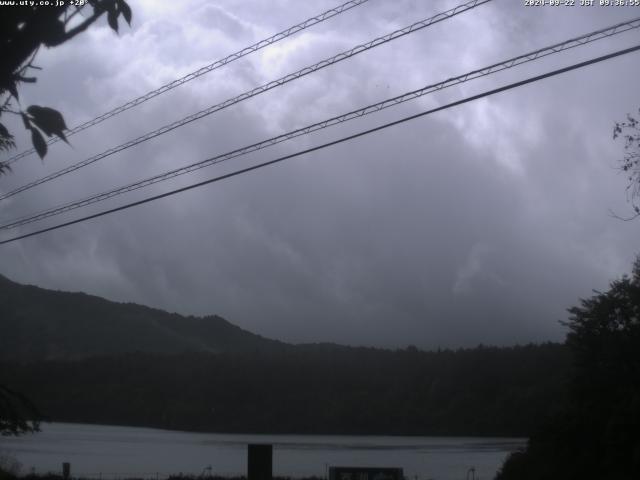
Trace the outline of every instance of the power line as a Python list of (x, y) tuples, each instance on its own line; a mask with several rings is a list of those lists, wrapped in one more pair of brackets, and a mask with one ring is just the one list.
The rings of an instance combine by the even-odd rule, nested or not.
[[(310, 27), (323, 22), (353, 8), (361, 5), (370, 0), (352, 0), (288, 28), (268, 38), (261, 40), (226, 57), (203, 67), (180, 78), (165, 84), (158, 88), (125, 103), (97, 117), (66, 131), (64, 135), (68, 137), (102, 122), (125, 111), (210, 72), (268, 46), (274, 44)], [(16, 155), (1, 163), (9, 165), (35, 152), (35, 149), (31, 148)], [(50, 145), (61, 139), (55, 136), (46, 141)]]
[(491, 1), (492, 0), (472, 0), (446, 11), (360, 45), (310, 66), (304, 68), (273, 81), (269, 82), (237, 96), (205, 109), (151, 132), (70, 166), (10, 191), (0, 195), (0, 201), (24, 191), (96, 162), (104, 158), (127, 149), (221, 110), (280, 86), (371, 49), (396, 39), (415, 32)]
[(0, 230), (8, 230), (54, 216), (154, 184), (275, 145), (282, 142), (379, 111), (440, 90), (526, 63), (551, 55), (640, 27), (640, 17), (608, 27), (518, 56), (431, 85), (337, 116), (247, 146), (169, 171), (120, 187), (76, 201), (53, 207), (43, 211), (14, 219), (0, 226)]
[(575, 64), (503, 86), (432, 109), (391, 122), (351, 135), (269, 161), (206, 180), (201, 182), (167, 192), (144, 199), (53, 226), (26, 234), (0, 241), (1, 245), (62, 228), (154, 201), (209, 184), (213, 183), (268, 166), (296, 157), (345, 142), (397, 125), (443, 110), (464, 104), (482, 98), (509, 90), (564, 73), (591, 65), (610, 59), (640, 50), (640, 44), (636, 46), (621, 50), (586, 61)]

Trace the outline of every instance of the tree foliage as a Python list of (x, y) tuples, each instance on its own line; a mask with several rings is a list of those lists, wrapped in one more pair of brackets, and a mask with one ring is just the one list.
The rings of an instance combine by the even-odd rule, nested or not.
[(31, 433), (39, 430), (39, 424), (43, 417), (39, 411), (35, 406), (26, 396), (3, 385), (0, 385), (0, 435), (4, 436), (19, 435), (25, 433)]
[(638, 109), (638, 119), (630, 114), (627, 115), (627, 120), (622, 122), (616, 122), (613, 132), (613, 138), (623, 138), (625, 145), (625, 153), (619, 169), (627, 175), (628, 183), (627, 190), (629, 202), (631, 202), (634, 213), (633, 218), (640, 216), (640, 116), (640, 109)]
[(539, 480), (559, 478), (569, 480), (574, 479), (623, 480), (640, 478), (640, 345), (640, 256), (634, 265), (632, 275), (614, 281), (607, 292), (599, 292), (569, 310), (571, 315), (567, 325), (570, 331), (566, 338), (573, 355), (574, 365), (567, 404), (563, 412), (530, 439), (527, 449), (511, 456), (505, 464), (498, 479)]
[[(41, 159), (47, 154), (47, 143), (45, 137), (56, 136), (66, 141), (64, 132), (67, 128), (62, 114), (52, 108), (35, 105), (24, 108), (20, 105), (19, 86), (25, 83), (35, 83), (37, 79), (32, 72), (41, 69), (32, 63), (41, 47), (51, 48), (62, 44), (84, 31), (103, 15), (107, 16), (108, 23), (114, 31), (118, 32), (118, 21), (121, 16), (129, 25), (132, 17), (131, 9), (125, 0), (88, 0), (82, 5), (74, 6), (67, 2), (60, 2), (61, 6), (49, 5), (42, 5), (38, 2), (28, 6), (13, 6), (4, 8), (0, 17), (0, 122), (3, 115), (9, 113), (21, 116), (25, 128), (30, 131), (33, 145)], [(14, 137), (4, 125), (0, 123), (0, 151), (6, 151), (16, 147)], [(6, 163), (0, 162), (0, 174), (10, 171), (10, 166)]]
[[(19, 115), (26, 129), (30, 131), (33, 145), (39, 156), (43, 159), (47, 152), (46, 137), (56, 136), (66, 141), (65, 131), (67, 127), (62, 114), (56, 110), (48, 107), (33, 105), (23, 108), (20, 103), (19, 90), (20, 84), (37, 82), (34, 71), (41, 70), (33, 62), (41, 46), (50, 48), (60, 45), (77, 36), (105, 14), (111, 28), (117, 32), (119, 18), (123, 17), (127, 23), (131, 22), (132, 12), (125, 0), (88, 0), (77, 7), (66, 1), (54, 6), (52, 1), (45, 5), (40, 2), (21, 2), (29, 5), (14, 5), (3, 8), (0, 17), (0, 152), (16, 148), (14, 137), (2, 121), (5, 114)], [(5, 385), (0, 385), (0, 435), (16, 435), (38, 430), (38, 421), (41, 417), (34, 405), (23, 395)], [(10, 167), (6, 162), (0, 162), (0, 175), (9, 171)]]

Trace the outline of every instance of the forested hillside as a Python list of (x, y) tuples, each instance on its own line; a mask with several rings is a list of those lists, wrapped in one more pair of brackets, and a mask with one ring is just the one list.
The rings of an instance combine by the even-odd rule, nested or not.
[(26, 394), (50, 419), (60, 421), (137, 425), (186, 430), (228, 432), (406, 434), (443, 435), (527, 435), (564, 400), (565, 380), (571, 363), (565, 346), (553, 344), (507, 348), (481, 347), (469, 350), (424, 352), (413, 347), (399, 351), (320, 344), (295, 346), (263, 338), (241, 329), (216, 316), (202, 318), (186, 317), (138, 305), (117, 303), (81, 293), (58, 292), (17, 284), (0, 276), (0, 378), (13, 389)]
[(80, 358), (98, 355), (116, 355), (125, 353), (142, 352), (173, 354), (187, 352), (210, 352), (208, 353), (271, 350), (286, 347), (283, 343), (267, 339), (244, 330), (217, 316), (210, 316), (201, 318), (184, 316), (130, 303), (118, 303), (82, 293), (59, 292), (28, 285), (21, 285), (0, 276), (0, 360), (27, 361)]
[(51, 419), (59, 421), (136, 425), (197, 431), (275, 433), (326, 433), (526, 436), (563, 401), (569, 359), (565, 347), (557, 344), (510, 348), (483, 348), (455, 351), (423, 352), (412, 349), (397, 351), (326, 346), (300, 346), (287, 351), (252, 354), (186, 354), (174, 356), (141, 354), (28, 364), (4, 364), (0, 366), (0, 377), (30, 397)]

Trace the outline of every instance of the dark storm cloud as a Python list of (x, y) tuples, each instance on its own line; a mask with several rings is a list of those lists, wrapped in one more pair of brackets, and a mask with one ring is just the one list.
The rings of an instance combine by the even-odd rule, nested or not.
[[(637, 57), (627, 57), (447, 111), (349, 143), (136, 209), (3, 247), (0, 257), (0, 271), (15, 280), (58, 289), (81, 290), (123, 301), (133, 301), (187, 314), (219, 314), (247, 329), (287, 341), (326, 341), (387, 346), (414, 344), (423, 347), (505, 344), (562, 339), (565, 309), (627, 270), (637, 250), (638, 224), (611, 220), (607, 208), (625, 213), (624, 180), (613, 168), (623, 149), (611, 140), (611, 124), (640, 103), (626, 80), (638, 75)], [(173, 168), (536, 48), (631, 17), (633, 12), (622, 9), (527, 9), (518, 2), (499, 0), (202, 120), (1, 204), (0, 217), (7, 219)], [(43, 53), (41, 83), (25, 92), (26, 101), (59, 107), (73, 125), (331, 6), (334, 2), (195, 2), (133, 2), (137, 22), (116, 39), (106, 26), (89, 30), (83, 40)], [(455, 5), (451, 2), (372, 2), (204, 77), (73, 138), (73, 148), (56, 144), (43, 164), (32, 158), (24, 161), (0, 185), (7, 190), (296, 69)], [(584, 51), (577, 50), (426, 98), (421, 101), (304, 138), (128, 196), (132, 200), (316, 144), (520, 78), (632, 44), (635, 32)]]

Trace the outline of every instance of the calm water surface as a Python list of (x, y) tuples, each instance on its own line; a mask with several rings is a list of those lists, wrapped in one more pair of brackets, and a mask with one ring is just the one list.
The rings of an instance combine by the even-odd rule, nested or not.
[(134, 475), (159, 479), (174, 473), (202, 474), (209, 465), (213, 474), (228, 475), (246, 475), (247, 443), (270, 443), (274, 445), (274, 475), (298, 477), (315, 475), (324, 477), (327, 466), (358, 466), (401, 467), (408, 478), (422, 480), (452, 480), (465, 479), (469, 467), (476, 467), (476, 477), (485, 480), (492, 479), (507, 454), (524, 444), (524, 439), (510, 438), (418, 437), (212, 434), (167, 431), (143, 428), (54, 423), (44, 424), (42, 433), (18, 438), (0, 438), (0, 455), (10, 455), (21, 463), (23, 474), (35, 469), (35, 473), (60, 472), (62, 462), (71, 462), (72, 476), (87, 476), (108, 479)]

